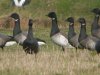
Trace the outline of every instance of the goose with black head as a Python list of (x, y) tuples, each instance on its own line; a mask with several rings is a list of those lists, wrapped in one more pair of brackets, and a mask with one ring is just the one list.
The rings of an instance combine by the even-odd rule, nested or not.
[(52, 24), (50, 36), (52, 41), (56, 44), (62, 47), (62, 50), (65, 51), (65, 47), (70, 47), (68, 46), (73, 47), (68, 43), (68, 39), (60, 33), (60, 30), (57, 23), (57, 17), (55, 12), (49, 12), (47, 16), (50, 18), (51, 18), (52, 22)]
[(78, 40), (81, 45), (85, 48), (89, 50), (93, 50), (91, 51), (96, 50), (99, 54), (100, 48), (100, 40), (97, 38), (96, 37), (87, 35), (86, 28), (86, 22), (84, 18), (79, 18), (79, 20), (78, 20), (80, 24), (81, 28), (80, 26), (80, 30), (79, 39)]
[(23, 49), (24, 49), (26, 53), (33, 54), (34, 51), (35, 55), (36, 57), (36, 53), (37, 54), (39, 49), (38, 48), (38, 43), (36, 39), (34, 38), (32, 29), (33, 21), (32, 19), (29, 19), (29, 25), (28, 34), (26, 38), (23, 43)]

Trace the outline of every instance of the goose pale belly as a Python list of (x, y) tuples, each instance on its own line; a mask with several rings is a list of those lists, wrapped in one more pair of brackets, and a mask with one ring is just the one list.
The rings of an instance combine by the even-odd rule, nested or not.
[(55, 43), (62, 46), (67, 46), (68, 45), (68, 41), (64, 36), (60, 34), (55, 34), (57, 35), (53, 35), (51, 38), (53, 41)]

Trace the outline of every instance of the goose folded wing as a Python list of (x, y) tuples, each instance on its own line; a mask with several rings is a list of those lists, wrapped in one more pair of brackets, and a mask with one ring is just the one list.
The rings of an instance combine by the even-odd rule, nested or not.
[(4, 41), (9, 41), (14, 37), (6, 35), (2, 34), (0, 34), (0, 38), (6, 40)]
[(78, 35), (76, 35), (70, 39), (69, 38), (69, 42), (72, 46), (77, 47), (78, 47), (79, 44), (78, 39)]
[(98, 30), (94, 30), (92, 35), (96, 37), (99, 37), (100, 39), (100, 29), (96, 29)]

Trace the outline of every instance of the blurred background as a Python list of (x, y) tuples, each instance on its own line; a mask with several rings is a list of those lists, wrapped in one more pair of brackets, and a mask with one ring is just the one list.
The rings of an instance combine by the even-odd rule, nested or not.
[[(30, 18), (35, 19), (36, 21), (35, 27), (49, 27), (51, 22), (49, 18), (48, 20), (48, 17), (44, 16), (49, 13), (47, 12), (54, 11), (55, 11), (57, 15), (60, 28), (61, 27), (66, 26), (66, 23), (63, 21), (70, 16), (73, 16), (77, 22), (77, 19), (80, 17), (85, 17), (85, 20), (86, 18), (88, 24), (91, 25), (91, 24), (93, 20), (94, 15), (95, 14), (91, 13), (91, 9), (95, 8), (96, 7), (100, 7), (100, 0), (31, 0), (31, 2), (27, 5), (23, 7), (18, 7), (12, 6), (12, 0), (0, 0), (0, 25), (2, 29), (2, 27), (7, 28), (12, 28), (13, 25), (11, 21), (12, 20), (4, 19), (12, 13), (15, 12), (19, 13), (19, 14), (21, 18), (21, 23), (22, 29), (27, 29), (27, 25), (29, 17)], [(77, 24), (76, 26), (78, 26)]]

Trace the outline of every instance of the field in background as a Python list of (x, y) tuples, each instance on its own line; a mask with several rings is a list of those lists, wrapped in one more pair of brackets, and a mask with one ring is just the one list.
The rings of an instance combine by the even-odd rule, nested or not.
[[(12, 12), (16, 12), (20, 14), (21, 18), (21, 27), (23, 30), (27, 30), (27, 27), (28, 19), (31, 18), (36, 20), (36, 22), (33, 27), (35, 36), (45, 40), (47, 43), (47, 45), (42, 46), (41, 45), (40, 50), (37, 56), (37, 59), (34, 58), (34, 55), (26, 55), (21, 46), (15, 45), (10, 47), (6, 47), (3, 52), (0, 48), (0, 75), (100, 75), (100, 54), (99, 56), (95, 53), (97, 52), (91, 52), (87, 50), (78, 50), (77, 54), (75, 51), (75, 49), (66, 49), (66, 51), (64, 54), (61, 50), (61, 48), (51, 42), (51, 40), (49, 36), (51, 24), (50, 22), (51, 22), (49, 18), (45, 16), (49, 11), (56, 11), (57, 13), (58, 19), (58, 23), (62, 33), (65, 35), (66, 35), (68, 28), (68, 23), (65, 23), (64, 20), (70, 16), (73, 16), (75, 19), (75, 29), (78, 33), (79, 31), (79, 26), (77, 22), (77, 19), (80, 17), (85, 17), (87, 21), (87, 28), (88, 34), (90, 34), (90, 30), (91, 24), (93, 20), (94, 15), (90, 12), (91, 10), (92, 9), (96, 7), (100, 7), (100, 0), (32, 0), (32, 2), (28, 5), (24, 7), (26, 8), (19, 8), (10, 6), (11, 0), (1, 0), (0, 5), (0, 25), (3, 25), (4, 28), (0, 27), (0, 33), (2, 33), (12, 35), (12, 31), (13, 23), (6, 19)], [(8, 26), (11, 25), (11, 29), (6, 27)]]
[(21, 18), (21, 24), (23, 29), (25, 26), (25, 30), (27, 27), (27, 23), (29, 18), (33, 18), (33, 19), (37, 20), (36, 24), (37, 22), (36, 26), (40, 26), (42, 27), (47, 26), (51, 26), (49, 25), (50, 23), (50, 22), (48, 18), (49, 17), (44, 16), (47, 14), (49, 13), (47, 12), (54, 11), (57, 13), (58, 19), (59, 22), (61, 26), (65, 26), (66, 23), (63, 21), (70, 16), (73, 16), (75, 19), (76, 22), (78, 18), (81, 17), (85, 17), (87, 21), (88, 24), (89, 22), (89, 26), (90, 25), (93, 19), (93, 15), (94, 16), (91, 12), (91, 8), (92, 9), (96, 7), (100, 7), (100, 1), (98, 0), (83, 0), (85, 1), (81, 0), (58, 0), (60, 1), (56, 0), (32, 0), (32, 2), (28, 5), (23, 8), (12, 7), (11, 5), (11, 1), (13, 0), (1, 0), (0, 5), (0, 19), (5, 18), (11, 14), (11, 13), (16, 12), (20, 14)]

